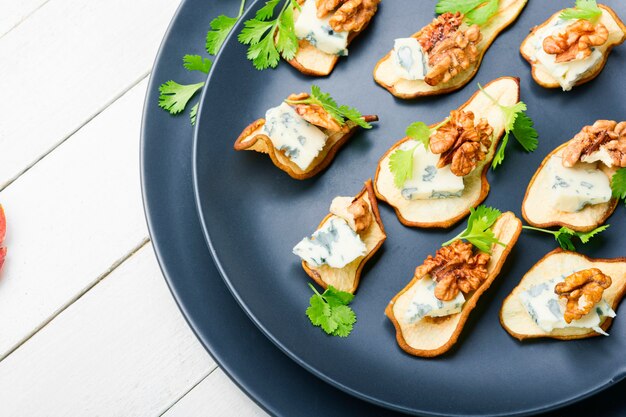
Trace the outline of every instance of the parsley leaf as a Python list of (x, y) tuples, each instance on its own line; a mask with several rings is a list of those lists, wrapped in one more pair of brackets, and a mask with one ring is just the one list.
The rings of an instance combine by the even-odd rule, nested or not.
[(160, 86), (159, 106), (173, 115), (182, 112), (185, 108), (188, 102), (199, 89), (203, 87), (205, 83), (201, 82), (196, 84), (182, 85), (170, 80)]
[(572, 239), (577, 236), (583, 244), (588, 243), (591, 239), (600, 233), (608, 229), (611, 225), (603, 225), (589, 232), (578, 232), (566, 227), (562, 227), (558, 230), (553, 231), (551, 230), (527, 226), (522, 227), (527, 230), (531, 230), (553, 235), (555, 239), (563, 250), (575, 251), (576, 249)]
[(492, 169), (496, 169), (504, 161), (505, 155), (505, 151), (511, 132), (521, 146), (528, 152), (532, 152), (538, 148), (538, 133), (534, 127), (534, 123), (530, 117), (526, 115), (527, 105), (521, 101), (511, 106), (503, 106), (494, 98), (486, 92), (480, 84), (478, 84), (480, 91), (484, 94), (494, 103), (500, 108), (503, 113), (505, 124), (505, 134), (492, 162)]
[(503, 246), (507, 246), (498, 240), (491, 228), (500, 216), (502, 214), (500, 210), (482, 205), (475, 208), (471, 208), (466, 229), (454, 238), (441, 246), (447, 246), (458, 240), (463, 239), (468, 241), (481, 251), (487, 253), (491, 254), (491, 247), (494, 243)]
[(210, 59), (201, 57), (200, 55), (185, 55), (183, 58), (183, 67), (189, 71), (199, 71), (208, 74), (209, 71), (212, 65), (212, 61)]
[(212, 55), (217, 55), (226, 38), (236, 23), (243, 13), (246, 0), (242, 0), (240, 5), (239, 14), (235, 17), (231, 17), (223, 15), (219, 15), (210, 22), (210, 29), (207, 34), (205, 47), (207, 52)]
[(481, 26), (488, 22), (491, 17), (495, 15), (498, 11), (500, 3), (499, 0), (439, 0), (435, 8), (436, 14), (442, 14), (448, 12), (459, 12), (465, 15), (465, 18), (470, 25), (476, 24)]
[(371, 129), (372, 125), (366, 121), (361, 113), (357, 109), (344, 105), (339, 106), (335, 100), (327, 93), (322, 92), (318, 86), (312, 84), (310, 94), (308, 98), (300, 100), (285, 100), (286, 103), (293, 105), (304, 104), (319, 105), (335, 120), (342, 126), (349, 120), (357, 125), (366, 129)]
[(577, 20), (581, 19), (588, 20), (594, 22), (598, 20), (602, 14), (602, 10), (597, 6), (596, 0), (577, 0), (575, 8), (570, 8), (566, 9), (560, 14), (559, 18), (566, 20)]
[(295, 35), (293, 9), (300, 8), (296, 0), (286, 0), (278, 15), (274, 18), (276, 7), (281, 0), (268, 0), (264, 6), (258, 10), (254, 18), (247, 20), (244, 24), (244, 28), (238, 36), (239, 42), (248, 46), (247, 58), (252, 61), (256, 69), (261, 70), (269, 68), (275, 68), (278, 64), (281, 56), (287, 60), (293, 59), (298, 49), (298, 41)]
[(619, 168), (613, 176), (611, 182), (611, 186), (614, 198), (622, 199), (626, 200), (626, 168)]
[(309, 287), (313, 290), (314, 294), (310, 297), (310, 304), (306, 311), (306, 314), (314, 326), (320, 327), (328, 334), (333, 336), (346, 337), (351, 333), (353, 326), (356, 321), (356, 316), (354, 312), (348, 305), (354, 298), (352, 294), (338, 290), (331, 285), (322, 295), (317, 291), (313, 285), (309, 283)]

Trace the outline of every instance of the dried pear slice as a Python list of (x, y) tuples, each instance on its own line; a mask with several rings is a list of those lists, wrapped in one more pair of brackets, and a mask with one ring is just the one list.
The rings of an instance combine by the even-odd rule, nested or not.
[(474, 308), (482, 294), (489, 288), (499, 273), (507, 257), (516, 243), (522, 229), (522, 223), (512, 212), (506, 212), (501, 215), (493, 226), (494, 235), (500, 242), (505, 243), (506, 247), (493, 243), (491, 258), (487, 265), (488, 275), (486, 279), (478, 289), (468, 294), (460, 313), (442, 317), (425, 317), (411, 324), (406, 318), (406, 312), (413, 298), (414, 286), (422, 277), (415, 276), (407, 286), (391, 300), (385, 311), (386, 315), (392, 322), (396, 330), (396, 338), (400, 347), (409, 354), (422, 357), (435, 357), (447, 352), (456, 342), (471, 312)]
[[(355, 293), (359, 284), (362, 270), (367, 261), (372, 258), (386, 239), (386, 235), (380, 215), (371, 180), (367, 180), (362, 191), (353, 199), (356, 200), (362, 197), (367, 202), (372, 219), (370, 226), (359, 234), (361, 240), (365, 243), (366, 253), (362, 256), (356, 259), (342, 268), (333, 268), (327, 265), (323, 265), (319, 267), (309, 265), (306, 261), (302, 260), (302, 266), (304, 270), (316, 283), (325, 288), (331, 285), (339, 290), (351, 293)], [(329, 214), (319, 224), (318, 229), (322, 227), (334, 214)], [(344, 211), (339, 206), (337, 211)]]
[[(498, 12), (481, 28), (482, 38), (477, 46), (479, 54), (477, 60), (469, 68), (447, 82), (432, 87), (422, 80), (407, 80), (399, 78), (394, 69), (390, 52), (378, 62), (373, 72), (375, 81), (395, 96), (404, 99), (411, 99), (426, 96), (445, 94), (458, 90), (468, 83), (474, 77), (480, 66), (484, 55), (490, 46), (500, 33), (515, 21), (525, 7), (527, 0), (501, 0)], [(420, 37), (421, 31), (411, 35), (415, 38)]]
[[(505, 330), (515, 338), (521, 340), (544, 337), (565, 340), (586, 338), (600, 335), (593, 330), (585, 328), (573, 328), (555, 329), (550, 332), (543, 331), (532, 319), (519, 299), (519, 294), (534, 286), (576, 271), (592, 268), (596, 268), (612, 278), (612, 285), (604, 291), (603, 298), (615, 311), (626, 292), (626, 258), (606, 259), (592, 259), (578, 253), (556, 249), (545, 256), (524, 275), (519, 284), (505, 300), (500, 313), (500, 321)], [(613, 321), (610, 317), (606, 317), (600, 327), (606, 332)]]
[[(547, 166), (552, 157), (560, 157), (567, 146), (571, 141), (563, 144), (550, 153), (543, 161), (529, 183), (522, 205), (522, 216), (532, 227), (547, 228), (555, 226), (566, 227), (579, 232), (589, 232), (601, 225), (613, 214), (619, 201), (613, 197), (609, 202), (593, 205), (587, 205), (581, 210), (574, 213), (558, 211), (545, 202), (549, 200), (551, 189)], [(599, 164), (599, 169), (611, 180), (616, 168), (610, 168), (603, 164)]]
[[(475, 115), (475, 121), (485, 117), (494, 130), (491, 148), (485, 160), (481, 161), (471, 173), (464, 177), (465, 188), (461, 197), (423, 200), (407, 200), (401, 194), (401, 190), (395, 187), (393, 175), (389, 167), (389, 160), (392, 153), (402, 144), (413, 139), (407, 137), (398, 142), (382, 156), (379, 162), (374, 183), (377, 197), (391, 205), (395, 210), (400, 221), (407, 226), (425, 228), (449, 228), (465, 217), (469, 212), (470, 208), (475, 207), (485, 200), (489, 192), (489, 185), (486, 175), (500, 140), (504, 134), (504, 117), (501, 109), (484, 94), (478, 91), (458, 110), (472, 111)], [(510, 77), (501, 77), (484, 86), (486, 92), (503, 106), (511, 106), (519, 102), (520, 96), (519, 79)]]
[[(287, 61), (292, 66), (305, 75), (321, 77), (329, 75), (333, 70), (340, 56), (326, 53), (318, 49), (305, 39), (300, 39), (298, 42), (299, 46), (298, 50), (294, 58)], [(358, 32), (351, 31), (348, 36), (348, 47), (356, 37), (367, 28), (371, 20)], [(297, 21), (300, 11), (294, 8), (294, 21)], [(305, 1), (299, 1), (301, 5)]]
[[(299, 180), (311, 178), (327, 168), (340, 148), (352, 137), (359, 127), (351, 121), (345, 122), (348, 128), (348, 132), (331, 132), (325, 128), (320, 128), (327, 136), (325, 144), (317, 156), (305, 170), (302, 169), (297, 165), (282, 151), (277, 150), (268, 136), (263, 133), (263, 128), (266, 120), (262, 118), (257, 120), (244, 129), (244, 130), (235, 142), (234, 149), (238, 151), (248, 150), (268, 154), (275, 165), (293, 178)], [(362, 118), (367, 122), (378, 121), (378, 116), (372, 115), (367, 115)]]
[[(604, 44), (594, 48), (602, 52), (603, 58), (582, 74), (574, 86), (579, 86), (592, 80), (600, 74), (606, 64), (610, 53), (613, 48), (623, 43), (626, 39), (626, 27), (619, 17), (610, 7), (603, 5), (598, 5), (602, 10), (602, 15), (598, 21), (606, 26), (609, 31), (609, 38)], [(520, 52), (525, 59), (532, 65), (532, 77), (541, 86), (547, 88), (560, 88), (561, 84), (548, 72), (540, 65), (532, 59), (534, 53), (533, 40), (538, 31), (547, 26), (557, 21), (562, 11), (559, 11), (550, 17), (547, 21), (540, 25), (533, 28), (521, 45)]]

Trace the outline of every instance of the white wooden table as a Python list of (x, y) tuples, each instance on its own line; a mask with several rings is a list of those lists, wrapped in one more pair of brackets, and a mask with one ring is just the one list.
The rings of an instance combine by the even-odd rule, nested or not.
[(226, 377), (192, 334), (168, 291), (151, 246), (142, 209), (139, 174), (139, 129), (147, 81), (159, 43), (180, 0), (0, 0), (0, 202), (6, 210), (8, 259), (0, 276), (0, 416), (222, 416), (266, 415)]

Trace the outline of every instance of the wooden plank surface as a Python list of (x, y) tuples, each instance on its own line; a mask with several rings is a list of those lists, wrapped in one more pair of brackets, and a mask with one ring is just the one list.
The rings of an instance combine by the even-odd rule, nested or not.
[(261, 417), (267, 416), (267, 414), (245, 395), (240, 390), (220, 369), (216, 369), (186, 395), (169, 409), (163, 416), (166, 417), (186, 417), (201, 416), (224, 417), (238, 416)]
[(35, 11), (49, 0), (0, 0), (0, 38), (29, 17)]
[(0, 189), (83, 125), (148, 74), (165, 30), (178, 4), (179, 0), (117, 0), (95, 1), (73, 0), (50, 0), (24, 21), (0, 39), (0, 91), (11, 100), (0, 100), (0, 113), (5, 115), (0, 122)]
[(139, 173), (139, 135), (141, 112), (147, 81), (143, 81), (8, 187), (0, 193), (0, 200), (5, 208), (8, 224), (6, 244), (9, 251), (0, 283), (0, 359), (96, 282), (99, 277), (146, 239), (148, 234), (142, 206)]
[(0, 406), (2, 416), (69, 416), (136, 416), (140, 417), (160, 415), (215, 368), (214, 362), (201, 346), (185, 323), (172, 298), (161, 275), (151, 246), (147, 243), (136, 254), (63, 312), (0, 364)]

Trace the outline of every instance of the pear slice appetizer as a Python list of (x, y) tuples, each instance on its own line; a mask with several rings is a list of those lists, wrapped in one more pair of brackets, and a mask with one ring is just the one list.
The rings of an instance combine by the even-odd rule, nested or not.
[[(400, 190), (394, 185), (394, 177), (389, 166), (391, 154), (402, 144), (413, 139), (407, 137), (399, 141), (383, 155), (378, 164), (375, 180), (375, 188), (377, 197), (381, 200), (386, 202), (394, 208), (399, 219), (405, 226), (424, 228), (447, 228), (452, 226), (469, 214), (470, 208), (478, 206), (487, 197), (490, 188), (486, 175), (500, 140), (504, 134), (505, 121), (502, 110), (488, 97), (479, 90), (458, 110), (472, 111), (475, 116), (475, 120), (486, 119), (493, 128), (493, 138), (491, 147), (485, 159), (477, 164), (476, 168), (468, 175), (464, 177), (464, 187), (463, 194), (459, 197), (419, 200), (408, 200), (403, 197)], [(506, 106), (511, 106), (519, 102), (520, 96), (519, 79), (510, 77), (501, 77), (484, 86), (485, 91), (501, 105)]]
[[(626, 27), (617, 15), (610, 7), (603, 5), (598, 5), (602, 11), (602, 15), (597, 22), (602, 24), (609, 30), (609, 36), (607, 41), (603, 44), (593, 48), (602, 53), (603, 57), (583, 73), (578, 76), (578, 80), (574, 83), (573, 87), (589, 82), (598, 76), (605, 66), (610, 53), (613, 48), (623, 43), (626, 39)], [(532, 76), (537, 83), (543, 87), (548, 88), (558, 88), (562, 87), (561, 83), (534, 58), (536, 49), (535, 36), (544, 28), (557, 22), (562, 11), (559, 11), (550, 17), (547, 21), (540, 25), (533, 28), (521, 45), (520, 50), (521, 55), (532, 65)], [(570, 22), (574, 23), (574, 19)]]
[[(234, 144), (234, 149), (238, 151), (255, 151), (261, 153), (268, 154), (275, 165), (293, 178), (298, 180), (302, 180), (310, 178), (316, 175), (325, 169), (331, 163), (339, 149), (352, 137), (359, 127), (353, 121), (346, 121), (347, 132), (337, 132), (318, 127), (327, 137), (324, 146), (319, 153), (306, 169), (302, 169), (287, 156), (284, 151), (276, 149), (270, 138), (264, 132), (265, 119), (262, 118), (257, 120), (245, 128)], [(374, 115), (367, 115), (362, 118), (367, 122), (377, 121), (378, 117)]]
[[(615, 311), (626, 292), (626, 258), (606, 259), (592, 259), (578, 253), (563, 250), (559, 248), (549, 253), (530, 269), (524, 276), (519, 284), (505, 300), (500, 313), (500, 321), (505, 330), (513, 337), (520, 340), (545, 337), (563, 340), (581, 339), (601, 335), (592, 329), (572, 327), (552, 330), (551, 332), (546, 332), (535, 323), (519, 299), (519, 294), (534, 286), (547, 282), (555, 278), (585, 269), (596, 268), (612, 278), (612, 285), (604, 291), (603, 298)], [(599, 327), (606, 332), (612, 323), (612, 318), (606, 316)]]
[[(299, 71), (305, 75), (321, 77), (329, 75), (333, 70), (340, 56), (324, 52), (318, 49), (306, 39), (301, 39), (298, 41), (299, 47), (295, 57), (287, 62)], [(348, 33), (348, 46), (362, 32), (369, 26), (369, 22), (358, 32), (352, 31)], [(294, 22), (297, 20), (301, 12), (294, 8)], [(301, 6), (308, 0), (298, 0), (298, 2)]]
[(522, 229), (522, 223), (512, 212), (506, 212), (501, 215), (495, 223), (492, 229), (497, 239), (506, 245), (506, 247), (493, 243), (491, 258), (487, 266), (488, 275), (486, 279), (478, 289), (466, 295), (466, 300), (462, 308), (461, 312), (443, 317), (425, 317), (411, 324), (406, 318), (406, 314), (415, 293), (415, 284), (424, 277), (415, 275), (410, 283), (399, 293), (394, 297), (385, 310), (386, 315), (392, 322), (396, 330), (396, 338), (400, 347), (409, 354), (422, 357), (435, 357), (447, 352), (456, 342), (471, 312), (475, 307), (480, 297), (490, 286), (498, 275), (509, 254), (516, 243)]
[(379, 212), (371, 180), (367, 180), (362, 191), (356, 197), (338, 197), (334, 200), (329, 214), (322, 220), (317, 229), (321, 229), (333, 217), (343, 218), (354, 231), (355, 227), (355, 219), (348, 209), (353, 202), (362, 199), (367, 205), (371, 219), (369, 226), (357, 234), (365, 245), (365, 253), (341, 268), (333, 268), (326, 264), (319, 266), (311, 265), (304, 260), (302, 262), (303, 269), (314, 281), (325, 289), (332, 285), (336, 289), (354, 294), (357, 290), (364, 265), (373, 257), (386, 239), (385, 230)]
[[(562, 212), (545, 203), (550, 200), (550, 196), (553, 191), (551, 187), (552, 182), (548, 175), (548, 164), (553, 156), (560, 157), (570, 141), (563, 144), (550, 153), (543, 161), (539, 168), (532, 178), (527, 189), (522, 205), (522, 216), (530, 225), (540, 228), (547, 228), (555, 226), (566, 227), (579, 232), (589, 232), (601, 225), (613, 214), (619, 201), (613, 197), (609, 202), (586, 206), (578, 212)], [(608, 177), (610, 181), (616, 170), (601, 163), (597, 167)]]
[[(474, 77), (480, 66), (485, 53), (500, 33), (515, 21), (525, 7), (527, 0), (501, 0), (498, 11), (485, 25), (481, 26), (482, 40), (477, 44), (478, 58), (470, 67), (447, 82), (432, 86), (421, 80), (408, 80), (400, 78), (394, 69), (393, 63), (390, 52), (377, 63), (373, 73), (375, 81), (396, 97), (404, 99), (412, 99), (420, 97), (444, 94), (458, 90), (468, 83)], [(416, 39), (421, 35), (421, 31), (411, 35)]]

